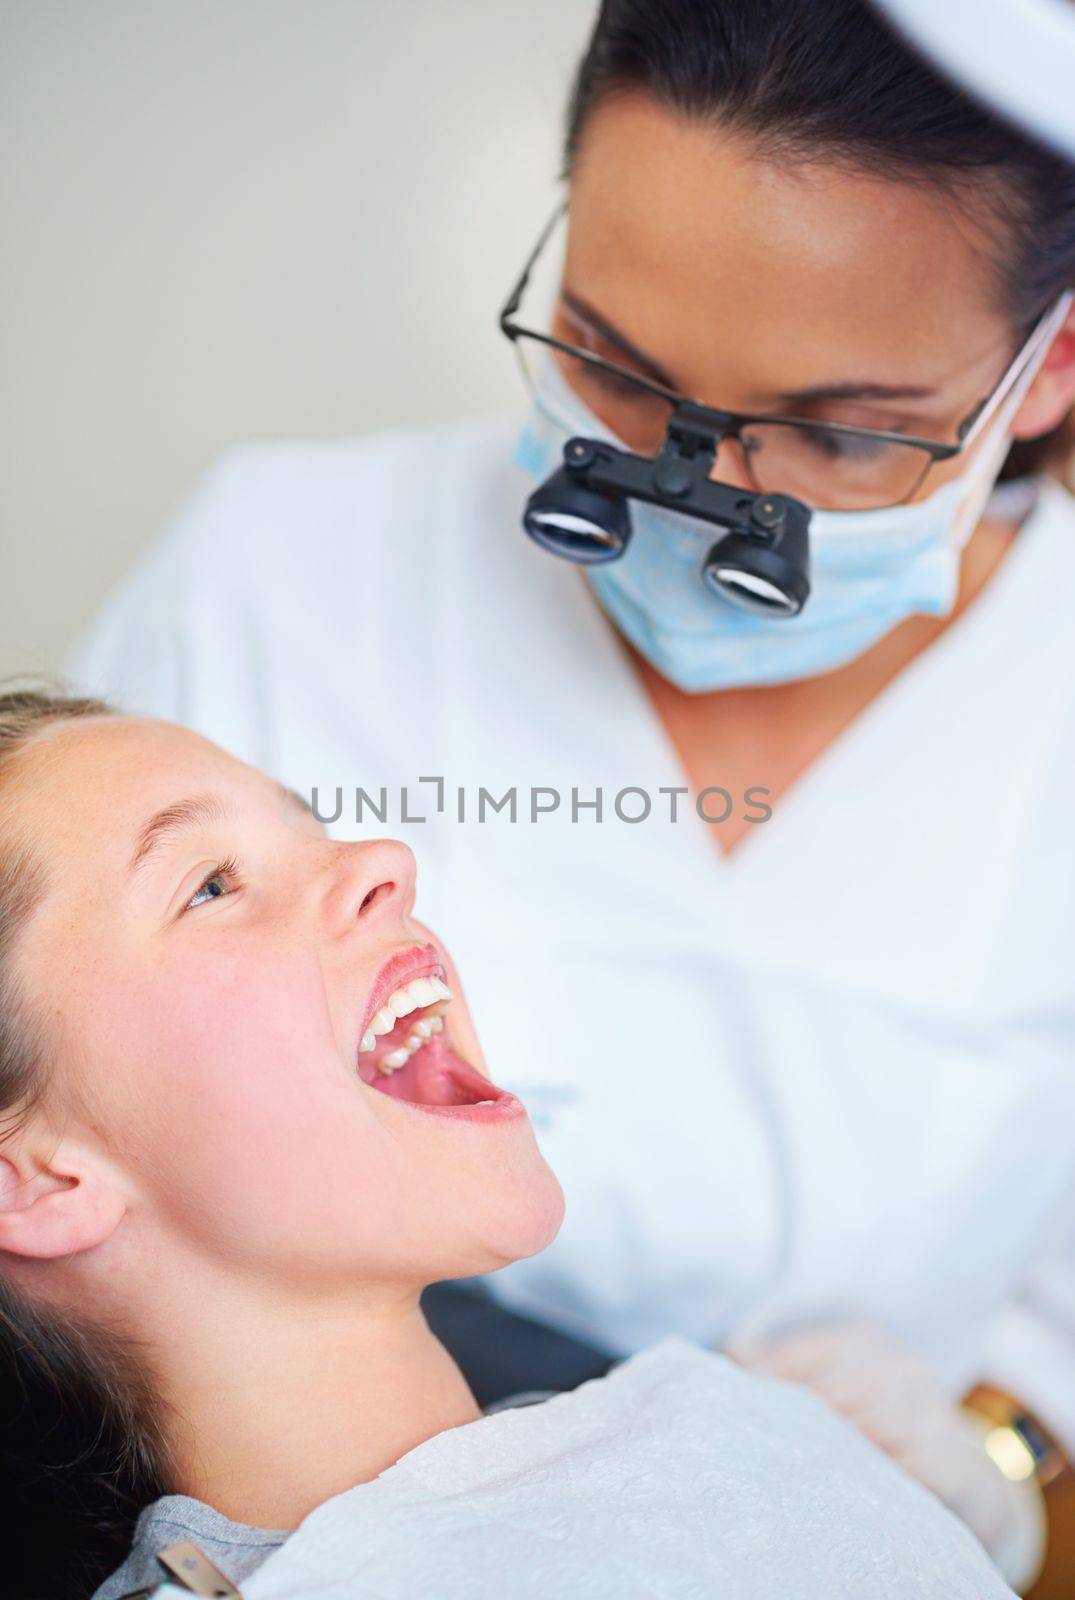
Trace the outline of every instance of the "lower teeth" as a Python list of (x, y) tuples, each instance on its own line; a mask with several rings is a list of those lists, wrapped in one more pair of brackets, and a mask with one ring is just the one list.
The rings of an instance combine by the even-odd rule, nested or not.
[(409, 1036), (404, 1045), (383, 1057), (377, 1064), (378, 1071), (383, 1075), (390, 1075), (405, 1065), (412, 1055), (436, 1034), (442, 1032), (444, 1025), (442, 1015), (436, 1014), (425, 1017), (421, 1032), (416, 1031)]

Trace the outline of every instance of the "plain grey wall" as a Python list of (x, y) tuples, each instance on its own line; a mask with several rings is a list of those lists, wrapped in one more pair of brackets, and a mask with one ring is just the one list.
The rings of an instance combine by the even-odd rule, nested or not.
[(0, 421), (4, 466), (0, 481), (0, 673), (56, 669), (77, 630), (221, 447), (239, 438), (353, 433), (403, 421), (423, 421), (521, 404), (516, 366), (494, 330), (495, 312), (554, 198), (560, 120), (572, 67), (593, 15), (592, 0), (4, 0), (0, 9)]

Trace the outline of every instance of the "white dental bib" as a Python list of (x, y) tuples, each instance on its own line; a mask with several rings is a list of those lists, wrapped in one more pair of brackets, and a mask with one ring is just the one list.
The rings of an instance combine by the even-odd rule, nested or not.
[(998, 1600), (1011, 1594), (969, 1532), (932, 1497), (803, 1390), (746, 1375), (725, 1359), (671, 1339), (575, 1392), (439, 1434), (375, 1480), (334, 1497), (317, 1509), (241, 1588), (245, 1600), (504, 1600), (549, 1600), (550, 1596), (659, 1600), (780, 1596), (782, 1600), (907, 1600)]

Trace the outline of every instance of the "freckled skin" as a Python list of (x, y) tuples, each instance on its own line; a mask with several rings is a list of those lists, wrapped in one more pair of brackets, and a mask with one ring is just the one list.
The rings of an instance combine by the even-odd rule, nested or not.
[[(357, 1030), (372, 983), (390, 955), (430, 937), (413, 917), (414, 865), (410, 850), (397, 842), (334, 844), (313, 819), (283, 805), (270, 782), (192, 733), (163, 723), (118, 718), (54, 727), (22, 754), (7, 790), (9, 809), (47, 866), (51, 886), (22, 943), (19, 964), (29, 993), (50, 997), (56, 1059), (55, 1114), (69, 1132), (97, 1141), (127, 1199), (125, 1234), (143, 1250), (178, 1247), (266, 1280), (329, 1284), (356, 1276), (423, 1283), (451, 1273), (483, 1271), (544, 1246), (559, 1224), (561, 1198), (524, 1118), (509, 1126), (475, 1127), (424, 1116), (359, 1083), (355, 1065)], [(125, 869), (138, 827), (159, 808), (201, 791), (221, 795), (235, 819), (201, 827), (142, 869), (131, 888)], [(239, 863), (240, 892), (182, 911), (207, 874), (229, 854)], [(461, 1055), (485, 1070), (458, 980), (448, 963), (454, 998), (448, 1023)], [(396, 886), (365, 918), (357, 913), (366, 891), (384, 881)]]

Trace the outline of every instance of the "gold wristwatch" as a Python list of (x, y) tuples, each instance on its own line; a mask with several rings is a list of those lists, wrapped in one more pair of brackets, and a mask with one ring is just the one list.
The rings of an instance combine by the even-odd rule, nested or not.
[(970, 1392), (963, 1403), (964, 1407), (993, 1425), (984, 1440), (985, 1449), (1001, 1473), (1012, 1482), (1024, 1482), (1033, 1478), (1043, 1490), (1074, 1470), (1070, 1459), (1055, 1437), (1031, 1411), (1005, 1392), (986, 1385), (979, 1385)]

